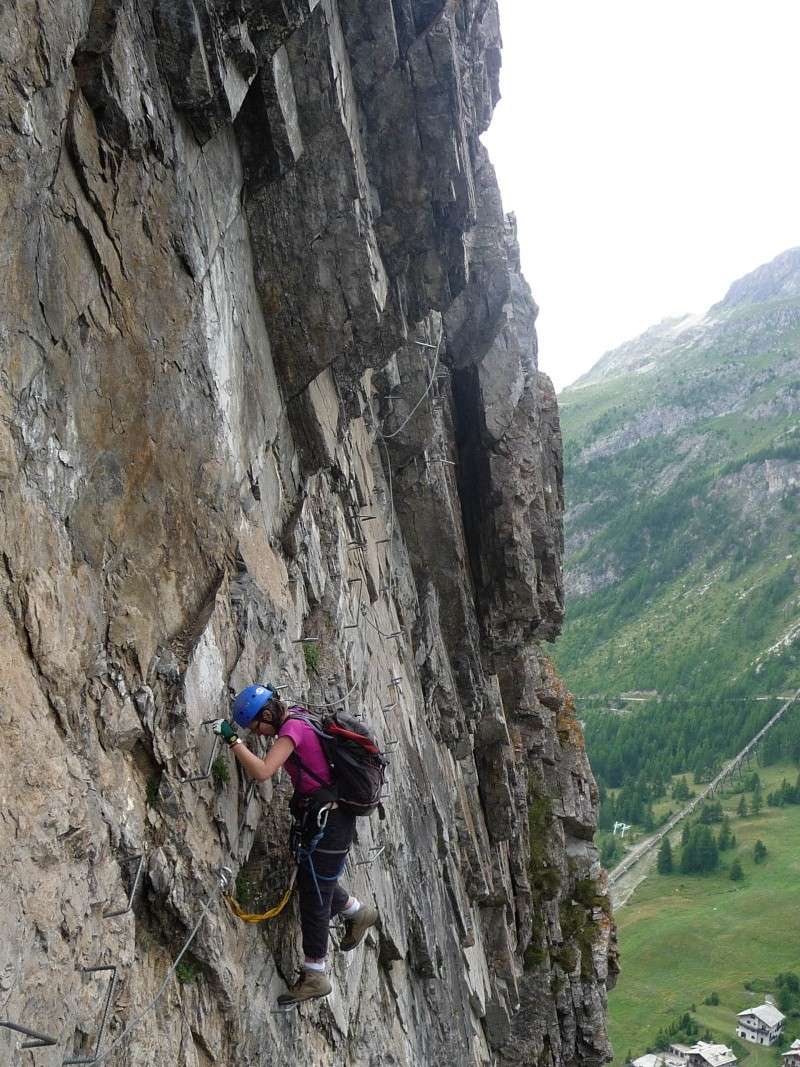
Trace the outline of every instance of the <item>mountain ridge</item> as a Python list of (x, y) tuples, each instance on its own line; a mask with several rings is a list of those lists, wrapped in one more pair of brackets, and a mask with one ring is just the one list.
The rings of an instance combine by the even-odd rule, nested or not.
[(633, 371), (644, 373), (652, 369), (649, 364), (673, 353), (676, 346), (692, 344), (699, 333), (711, 329), (728, 319), (731, 314), (753, 306), (791, 301), (800, 298), (800, 245), (785, 251), (731, 283), (723, 298), (709, 307), (705, 312), (666, 317), (639, 334), (604, 353), (588, 371), (560, 393), (560, 399), (574, 389), (581, 389), (613, 374)]
[(603, 357), (581, 381), (560, 394), (565, 449), (567, 622), (555, 659), (578, 692), (615, 692), (636, 688), (686, 688), (700, 693), (710, 686), (758, 687), (755, 672), (772, 674), (776, 685), (797, 679), (797, 635), (800, 610), (796, 511), (800, 480), (800, 249), (791, 249), (730, 285), (726, 298), (698, 319), (666, 320)]
[(722, 301), (712, 306), (711, 311), (736, 307), (746, 304), (764, 303), (782, 299), (800, 298), (800, 245), (786, 250), (767, 263), (763, 264), (732, 283)]

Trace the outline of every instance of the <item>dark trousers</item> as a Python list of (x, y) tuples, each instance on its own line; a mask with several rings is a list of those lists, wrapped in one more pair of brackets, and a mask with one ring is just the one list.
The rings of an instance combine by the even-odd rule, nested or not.
[[(354, 835), (355, 817), (336, 809), (330, 811), (324, 833), (309, 855), (301, 851), (297, 879), (304, 955), (310, 959), (323, 959), (327, 953), (330, 919), (345, 908), (349, 895), (339, 883), (338, 879), (343, 869)], [(305, 830), (303, 844), (307, 850), (313, 842), (309, 831)]]

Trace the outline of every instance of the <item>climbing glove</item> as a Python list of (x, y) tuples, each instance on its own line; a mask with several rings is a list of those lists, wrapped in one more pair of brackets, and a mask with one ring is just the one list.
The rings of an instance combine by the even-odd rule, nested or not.
[(231, 747), (240, 740), (237, 733), (228, 720), (222, 718), (215, 721), (212, 726), (213, 732), (219, 736)]

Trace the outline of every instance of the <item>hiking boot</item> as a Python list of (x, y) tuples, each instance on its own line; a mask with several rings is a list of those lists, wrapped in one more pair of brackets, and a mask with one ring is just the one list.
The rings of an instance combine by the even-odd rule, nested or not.
[(304, 970), (295, 984), (277, 998), (278, 1005), (282, 1008), (288, 1008), (305, 1001), (326, 996), (331, 992), (332, 986), (326, 974), (320, 971)]
[(352, 919), (345, 919), (345, 933), (339, 943), (340, 951), (351, 951), (363, 940), (369, 928), (375, 925), (379, 917), (377, 909), (370, 905), (362, 904)]

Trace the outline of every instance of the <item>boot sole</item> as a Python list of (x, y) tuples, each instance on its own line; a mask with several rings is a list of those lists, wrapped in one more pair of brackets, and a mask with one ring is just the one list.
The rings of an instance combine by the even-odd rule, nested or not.
[(269, 1015), (285, 1015), (289, 1012), (293, 1012), (299, 1008), (301, 1004), (310, 1004), (311, 1001), (320, 1000), (327, 1000), (331, 995), (331, 993), (321, 993), (319, 997), (307, 997), (301, 1001), (291, 1001), (287, 1004), (279, 1004)]
[(374, 925), (367, 928), (361, 936), (355, 941), (352, 944), (344, 945), (340, 942), (339, 947), (340, 951), (347, 952), (353, 951), (357, 947), (362, 944), (370, 930), (374, 929)]

